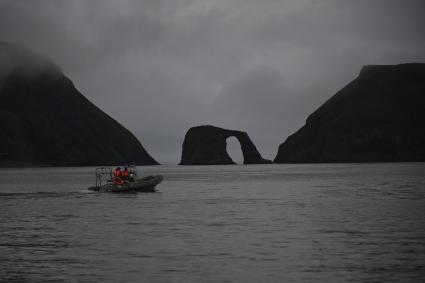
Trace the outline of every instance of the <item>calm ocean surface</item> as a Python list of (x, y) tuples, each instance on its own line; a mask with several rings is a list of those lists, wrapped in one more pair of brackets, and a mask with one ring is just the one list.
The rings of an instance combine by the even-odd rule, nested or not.
[(139, 167), (139, 175), (164, 174), (165, 180), (158, 187), (158, 193), (116, 194), (87, 192), (87, 187), (94, 184), (94, 168), (56, 168), (0, 169), (0, 282), (270, 282), (425, 282), (425, 163), (407, 163), (403, 164), (276, 165), (181, 167), (173, 166)]

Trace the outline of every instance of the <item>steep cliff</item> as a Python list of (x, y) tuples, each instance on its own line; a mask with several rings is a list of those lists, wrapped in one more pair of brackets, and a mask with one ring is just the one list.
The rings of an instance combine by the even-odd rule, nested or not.
[(70, 79), (66, 77), (58, 67), (45, 58), (19, 47), (5, 43), (0, 43), (0, 166), (33, 165), (71, 166), (84, 165), (97, 165), (121, 163), (135, 163), (140, 165), (157, 164), (155, 160), (149, 155), (134, 135), (84, 97), (75, 87)]
[(342, 89), (308, 117), (305, 125), (281, 144), (274, 162), (279, 163), (304, 162), (354, 162), (425, 161), (425, 64), (412, 63), (408, 64), (383, 66), (367, 66), (362, 69), (358, 77)]
[(226, 151), (226, 139), (230, 137), (234, 137), (238, 139), (240, 143), (244, 160), (244, 164), (267, 164), (272, 162), (269, 160), (263, 159), (246, 132), (223, 129), (215, 126), (205, 125), (207, 126), (199, 126), (190, 128), (186, 134), (184, 139), (182, 155), (180, 165), (216, 165), (235, 164)]

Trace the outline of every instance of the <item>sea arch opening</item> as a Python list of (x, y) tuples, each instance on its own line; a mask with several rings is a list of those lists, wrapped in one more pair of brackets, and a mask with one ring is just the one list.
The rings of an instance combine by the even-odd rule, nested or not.
[(233, 161), (234, 162), (239, 165), (244, 164), (244, 159), (242, 151), (242, 146), (238, 139), (236, 137), (232, 136), (231, 136), (226, 139), (226, 150), (229, 156)]

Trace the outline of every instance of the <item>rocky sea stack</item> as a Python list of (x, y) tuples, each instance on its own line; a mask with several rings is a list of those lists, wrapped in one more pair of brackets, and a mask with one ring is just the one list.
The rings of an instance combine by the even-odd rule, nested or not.
[(425, 161), (425, 64), (413, 63), (409, 64), (382, 66), (368, 66), (364, 67), (357, 78), (346, 86), (308, 117), (305, 125), (281, 144), (274, 162), (279, 163), (328, 162), (379, 162), (402, 161)]
[(226, 139), (233, 136), (239, 140), (244, 160), (244, 164), (268, 164), (272, 161), (264, 159), (258, 151), (256, 147), (249, 137), (247, 133), (242, 131), (229, 130), (209, 125), (191, 127), (186, 134), (184, 139), (182, 155), (180, 165), (218, 165), (235, 164), (228, 154), (226, 148), (227, 146)]
[(74, 86), (71, 80), (65, 76), (57, 66), (41, 56), (19, 47), (6, 43), (0, 43), (0, 166), (62, 166), (103, 165), (119, 163), (135, 163), (139, 165), (152, 165), (157, 163), (146, 151), (134, 135), (84, 97)]

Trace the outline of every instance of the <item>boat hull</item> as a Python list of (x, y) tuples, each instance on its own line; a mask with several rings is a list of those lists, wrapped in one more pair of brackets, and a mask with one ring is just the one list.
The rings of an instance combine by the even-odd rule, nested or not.
[(87, 188), (92, 191), (103, 192), (119, 193), (132, 192), (156, 192), (156, 187), (163, 179), (163, 175), (156, 175), (154, 176), (148, 176), (137, 180), (133, 182), (128, 182), (121, 185), (118, 185), (114, 183), (108, 183), (104, 185), (96, 187), (96, 186), (91, 187)]

